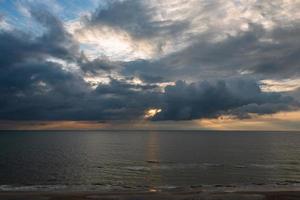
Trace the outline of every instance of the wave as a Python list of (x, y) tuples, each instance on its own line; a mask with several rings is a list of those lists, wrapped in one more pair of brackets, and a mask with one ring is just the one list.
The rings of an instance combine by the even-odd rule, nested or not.
[(178, 163), (151, 161), (146, 161), (147, 165), (124, 166), (125, 169), (135, 171), (150, 171), (154, 169), (165, 170), (184, 169), (197, 168), (201, 169), (220, 168), (233, 168), (240, 169), (251, 168), (272, 169), (282, 169), (284, 165), (272, 164), (266, 164), (250, 163), (246, 165), (242, 164), (234, 164), (214, 163)]
[(128, 170), (139, 171), (150, 171), (154, 169), (165, 170), (183, 169), (196, 168), (207, 168), (224, 167), (224, 164), (212, 163), (177, 163), (177, 164), (169, 162), (148, 162), (148, 161), (146, 162), (150, 165), (145, 165), (127, 166), (123, 167)]
[(133, 186), (119, 184), (115, 185), (102, 185), (98, 188), (98, 184), (86, 185), (29, 185), (20, 186), (8, 185), (0, 185), (0, 192), (49, 192), (66, 191), (70, 192), (97, 191), (101, 192), (120, 191), (174, 191), (178, 190), (185, 191), (195, 190), (208, 191), (208, 192), (213, 191), (231, 192), (246, 191), (285, 191), (300, 191), (300, 182), (296, 181), (286, 180), (288, 181), (274, 183), (262, 184), (258, 184), (254, 183), (250, 184), (221, 184), (207, 185), (203, 184), (199, 185), (182, 186), (172, 185), (158, 185), (154, 187), (153, 185)]
[(0, 191), (47, 191), (62, 190), (67, 188), (67, 186), (65, 185), (23, 185), (19, 186), (13, 185), (0, 185)]

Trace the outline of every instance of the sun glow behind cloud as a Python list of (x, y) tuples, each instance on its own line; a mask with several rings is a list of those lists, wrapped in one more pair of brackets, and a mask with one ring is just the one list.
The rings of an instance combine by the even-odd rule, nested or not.
[(152, 57), (154, 53), (154, 48), (149, 41), (143, 40), (136, 40), (132, 38), (129, 34), (123, 31), (114, 29), (110, 27), (105, 26), (99, 27), (81, 28), (78, 26), (75, 30), (69, 29), (72, 34), (73, 31), (74, 38), (81, 44), (82, 48), (89, 59), (94, 59), (100, 57), (106, 57), (113, 61), (117, 61), (120, 60), (125, 61), (129, 61), (137, 59), (148, 59)]
[(261, 83), (261, 87), (262, 91), (269, 92), (284, 92), (293, 91), (299, 88), (300, 88), (300, 79), (288, 79), (278, 80), (274, 80), (268, 79), (270, 80), (264, 80), (260, 81)]
[(154, 109), (150, 109), (146, 111), (144, 117), (145, 119), (149, 119), (153, 117), (162, 111), (163, 110), (156, 108), (152, 108)]
[[(274, 131), (296, 131), (300, 129), (300, 111), (294, 111), (292, 112), (281, 112), (276, 114), (260, 116), (254, 118), (239, 120), (241, 119), (236, 119), (230, 116), (222, 116), (216, 119), (206, 119), (187, 121), (179, 121), (175, 123), (171, 121), (157, 121), (153, 122), (148, 120), (138, 121), (131, 121), (131, 123), (124, 121), (107, 122), (87, 121), (42, 121), (44, 122), (36, 121), (0, 121), (0, 129), (11, 130), (73, 130), (77, 129), (85, 130), (120, 129), (150, 129), (158, 130), (156, 129), (175, 130), (187, 130), (185, 129), (194, 130), (244, 130), (253, 131), (257, 130)], [(149, 116), (153, 116), (158, 113), (158, 109), (150, 109), (145, 113)]]
[(274, 114), (270, 115), (254, 116), (252, 118), (246, 119), (240, 120), (242, 119), (237, 119), (231, 116), (221, 116), (215, 119), (206, 119), (196, 120), (197, 124), (201, 127), (206, 129), (219, 130), (266, 130), (270, 131), (275, 130), (280, 131), (285, 130), (289, 130), (291, 131), (300, 129), (300, 111), (294, 111), (290, 112), (281, 112)]

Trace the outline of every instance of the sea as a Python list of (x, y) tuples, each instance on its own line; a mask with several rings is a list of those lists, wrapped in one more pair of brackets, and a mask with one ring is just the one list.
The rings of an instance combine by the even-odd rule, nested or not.
[(102, 131), (0, 131), (0, 191), (132, 191), (157, 191), (166, 189), (208, 187), (214, 188), (223, 187), (272, 186), (299, 186), (300, 180), (300, 132), (271, 132), (249, 131), (146, 131)]

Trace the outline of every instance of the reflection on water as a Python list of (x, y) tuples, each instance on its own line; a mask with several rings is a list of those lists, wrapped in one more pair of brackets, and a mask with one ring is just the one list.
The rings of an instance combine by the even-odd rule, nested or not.
[(149, 138), (147, 144), (146, 153), (147, 151), (147, 162), (150, 166), (150, 171), (149, 175), (146, 177), (148, 184), (149, 182), (150, 191), (155, 191), (157, 186), (159, 186), (163, 183), (161, 183), (161, 178), (160, 174), (159, 167), (156, 166), (160, 164), (159, 153), (159, 145), (160, 147), (159, 140), (159, 133), (157, 132), (152, 132), (152, 130), (149, 134)]
[(210, 132), (142, 131), (107, 131), (105, 132), (9, 132), (0, 134), (0, 188), (20, 187), (27, 188), (36, 185), (52, 188), (69, 186), (82, 188), (123, 189), (157, 190), (162, 187), (181, 186), (188, 187), (192, 185), (211, 184), (259, 184), (276, 183), (280, 184), (300, 182), (300, 134), (295, 133), (241, 132)]

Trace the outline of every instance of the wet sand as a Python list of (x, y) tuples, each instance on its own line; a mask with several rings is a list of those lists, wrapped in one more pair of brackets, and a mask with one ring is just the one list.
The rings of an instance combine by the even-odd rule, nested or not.
[(91, 192), (0, 192), (0, 200), (167, 200), (171, 199), (178, 200), (245, 200), (296, 200), (300, 199), (300, 191), (250, 191), (228, 192), (213, 192), (193, 191), (189, 191), (183, 192), (111, 192), (107, 193)]

